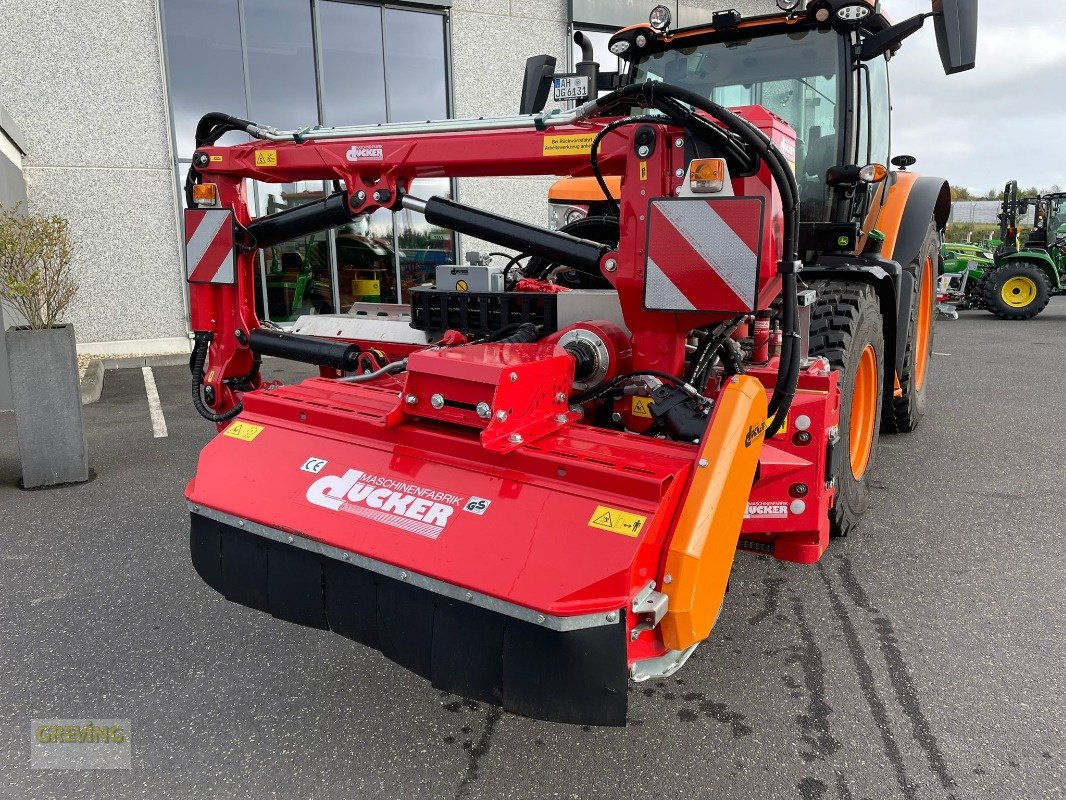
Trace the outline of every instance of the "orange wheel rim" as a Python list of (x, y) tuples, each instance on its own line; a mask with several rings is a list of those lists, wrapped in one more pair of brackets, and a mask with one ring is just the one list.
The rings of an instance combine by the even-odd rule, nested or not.
[(849, 440), (850, 461), (853, 477), (858, 481), (865, 474), (871, 458), (874, 435), (876, 429), (877, 387), (878, 383), (876, 358), (873, 346), (868, 344), (861, 353), (855, 376), (852, 401)]
[(933, 315), (932, 266), (932, 258), (927, 258), (925, 263), (921, 280), (915, 346), (916, 357), (915, 372), (915, 390), (920, 391), (924, 386), (930, 354), (932, 336), (931, 331)]

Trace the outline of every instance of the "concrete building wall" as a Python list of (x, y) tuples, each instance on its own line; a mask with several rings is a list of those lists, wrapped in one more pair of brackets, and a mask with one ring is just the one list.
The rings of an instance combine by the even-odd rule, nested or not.
[(80, 287), (70, 315), (81, 343), (100, 343), (96, 351), (147, 352), (187, 346), (185, 303), (181, 278), (175, 182), (171, 159), (156, 0), (54, 0), (47, 2), (0, 0), (3, 30), (0, 45), (0, 95), (27, 142), (24, 169), (32, 211), (67, 216), (78, 244), (74, 267)]
[[(0, 206), (9, 209), (26, 200), (26, 189), (22, 169), (24, 143), (21, 133), (2, 105), (0, 105)], [(13, 311), (0, 304), (0, 412), (13, 409), (13, 398), (9, 370), (9, 363), (4, 333), (9, 326), (25, 322), (15, 315)]]
[[(568, 0), (455, 0), (452, 13), (453, 99), (455, 115), (459, 117), (512, 115), (518, 113), (526, 57), (542, 53), (555, 56), (562, 71), (567, 63), (568, 43)], [(459, 197), (462, 202), (537, 225), (548, 225), (547, 192), (555, 178), (510, 178), (506, 179), (464, 179), (459, 181)], [(461, 250), (500, 251), (500, 247), (461, 236)]]

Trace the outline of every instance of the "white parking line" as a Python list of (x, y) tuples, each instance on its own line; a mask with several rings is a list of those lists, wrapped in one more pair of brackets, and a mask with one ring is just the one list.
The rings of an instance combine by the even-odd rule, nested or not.
[(168, 437), (168, 432), (152, 368), (142, 366), (142, 371), (150, 412), (154, 438)]

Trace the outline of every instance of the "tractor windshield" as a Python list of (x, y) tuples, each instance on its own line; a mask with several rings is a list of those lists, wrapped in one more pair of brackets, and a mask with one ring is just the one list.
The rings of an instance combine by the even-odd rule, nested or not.
[(636, 64), (634, 78), (636, 82), (651, 80), (681, 85), (727, 107), (759, 105), (787, 121), (797, 133), (796, 173), (801, 195), (801, 219), (810, 223), (829, 219), (825, 176), (827, 169), (839, 163), (839, 137), (842, 131), (838, 76), (842, 59), (843, 39), (833, 31), (806, 30), (752, 38), (722, 41), (650, 55)]

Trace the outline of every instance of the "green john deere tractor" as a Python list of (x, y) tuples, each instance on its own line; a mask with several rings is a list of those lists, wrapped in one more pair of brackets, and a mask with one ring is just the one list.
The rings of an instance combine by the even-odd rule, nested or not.
[[(945, 264), (940, 290), (960, 309), (983, 308), (1003, 319), (1022, 320), (1034, 318), (1047, 306), (1052, 295), (1066, 292), (1066, 193), (1051, 193), (1029, 198), (1018, 198), (1017, 181), (1010, 181), (1005, 188), (1003, 204), (999, 217), (999, 239), (990, 241), (988, 246), (946, 243), (942, 247)], [(1019, 219), (1027, 214), (1030, 205), (1035, 207), (1034, 226), (1022, 244), (1020, 237)]]

